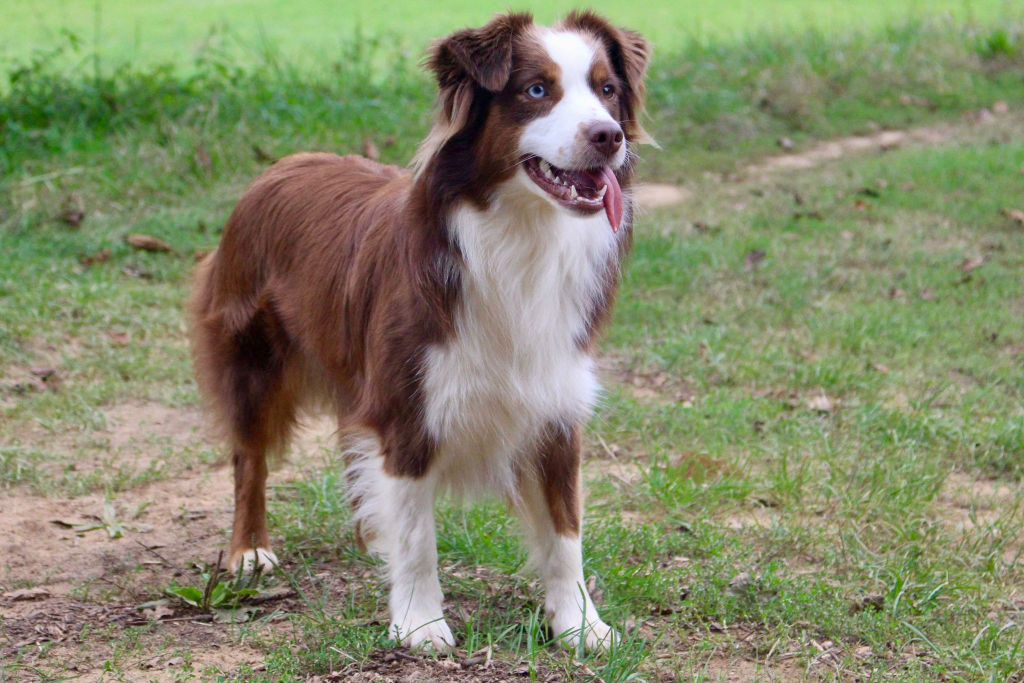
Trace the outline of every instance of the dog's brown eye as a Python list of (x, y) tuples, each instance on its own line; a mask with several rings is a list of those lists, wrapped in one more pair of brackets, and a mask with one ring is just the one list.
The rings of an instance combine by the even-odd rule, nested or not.
[(602, 89), (602, 93), (607, 97), (613, 97), (616, 93), (615, 86), (610, 83), (604, 85)]

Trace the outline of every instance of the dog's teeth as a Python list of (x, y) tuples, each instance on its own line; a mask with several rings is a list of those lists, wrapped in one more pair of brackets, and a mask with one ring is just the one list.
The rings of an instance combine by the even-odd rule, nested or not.
[(573, 184), (570, 188), (570, 199), (573, 200), (577, 199), (578, 195), (577, 189)]
[(607, 191), (607, 185), (601, 187), (596, 196), (597, 200), (603, 200), (604, 197)]

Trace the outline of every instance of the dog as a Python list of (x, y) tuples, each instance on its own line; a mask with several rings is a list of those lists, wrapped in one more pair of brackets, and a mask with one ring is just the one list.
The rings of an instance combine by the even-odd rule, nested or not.
[(600, 397), (594, 362), (595, 340), (610, 312), (632, 236), (631, 182), (639, 144), (651, 141), (641, 124), (650, 47), (643, 37), (584, 10), (572, 13), (555, 27), (538, 27), (526, 13), (501, 14), (481, 28), (461, 30), (431, 46), (426, 62), (439, 88), (436, 121), (408, 169), (324, 153), (301, 153), (282, 159), (256, 179), (233, 210), (218, 248), (199, 265), (191, 305), (193, 348), (198, 383), (227, 434), (234, 469), (235, 509), (228, 567), (237, 572), (276, 566), (267, 531), (265, 493), (268, 457), (285, 449), (299, 410), (314, 405), (336, 416), (345, 457), (347, 490), (360, 543), (384, 559), (389, 583), (390, 635), (405, 646), (450, 650), (456, 641), (444, 618), (437, 564), (434, 505), (442, 493), (468, 500), (487, 492), (505, 499), (522, 521), (532, 564), (542, 579), (549, 626), (568, 647), (607, 648), (618, 636), (599, 616), (585, 585), (582, 560), (581, 431)]

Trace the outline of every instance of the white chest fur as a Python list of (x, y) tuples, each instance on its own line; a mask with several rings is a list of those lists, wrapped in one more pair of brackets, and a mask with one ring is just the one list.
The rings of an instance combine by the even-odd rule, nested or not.
[(457, 493), (485, 489), (512, 490), (515, 460), (548, 423), (577, 423), (590, 417), (599, 391), (592, 358), (577, 347), (597, 298), (601, 296), (616, 238), (603, 215), (576, 218), (561, 211), (537, 211), (536, 202), (518, 202), (508, 197), (497, 201), (486, 213), (463, 206), (454, 212), (451, 225), (464, 258), (459, 306), (456, 312), (456, 334), (448, 344), (429, 350), (424, 376), (426, 424), (441, 446), (438, 464), (442, 481)]

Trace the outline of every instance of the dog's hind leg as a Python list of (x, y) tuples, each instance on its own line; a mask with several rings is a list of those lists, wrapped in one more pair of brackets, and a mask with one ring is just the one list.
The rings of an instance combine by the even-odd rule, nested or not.
[(392, 637), (403, 645), (414, 648), (432, 648), (438, 652), (446, 652), (455, 646), (455, 639), (443, 616), (443, 596), (438, 578), (436, 536), (434, 508), (437, 491), (437, 479), (429, 473), (421, 477), (393, 476), (385, 471), (378, 438), (362, 437), (349, 444), (347, 475), (350, 499), (361, 540), (370, 551), (382, 557), (386, 562), (390, 588), (389, 605), (391, 618), (390, 631)]
[(513, 507), (523, 522), (532, 565), (541, 577), (545, 592), (545, 611), (553, 634), (566, 646), (576, 648), (583, 642), (588, 650), (611, 646), (617, 637), (614, 631), (601, 620), (586, 587), (582, 562), (582, 497), (580, 477), (580, 429), (552, 426), (542, 439), (536, 451), (533, 466), (522, 473)]
[(234, 519), (228, 566), (233, 571), (252, 571), (258, 565), (264, 570), (271, 570), (278, 560), (271, 550), (267, 528), (265, 491), (268, 455), (284, 449), (295, 422), (296, 411), (295, 382), (290, 380), (293, 371), (288, 338), (271, 306), (265, 303), (256, 309), (240, 329), (226, 325), (221, 315), (197, 315), (195, 331), (195, 359), (200, 383), (217, 411), (229, 441), (234, 469)]

